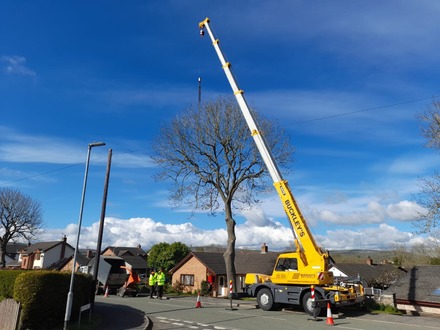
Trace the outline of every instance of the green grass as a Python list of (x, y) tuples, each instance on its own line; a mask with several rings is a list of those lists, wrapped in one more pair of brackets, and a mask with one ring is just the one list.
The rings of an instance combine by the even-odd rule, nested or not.
[(395, 307), (390, 305), (383, 304), (374, 302), (370, 302), (367, 304), (367, 308), (370, 312), (375, 313), (379, 313), (395, 315), (402, 315), (402, 312)]

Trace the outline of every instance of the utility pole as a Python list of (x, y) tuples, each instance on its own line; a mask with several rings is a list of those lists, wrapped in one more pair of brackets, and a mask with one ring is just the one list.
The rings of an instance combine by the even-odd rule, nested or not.
[(112, 154), (112, 149), (109, 149), (108, 154), (108, 159), (104, 187), (103, 199), (102, 203), (101, 214), (98, 237), (95, 258), (93, 274), (93, 280), (92, 284), (93, 284), (91, 295), (91, 305), (89, 317), (89, 321), (90, 323), (94, 307), (95, 297), (97, 289), (98, 283), (98, 274), (102, 242), (104, 225), (106, 209), (108, 190), (110, 173)]

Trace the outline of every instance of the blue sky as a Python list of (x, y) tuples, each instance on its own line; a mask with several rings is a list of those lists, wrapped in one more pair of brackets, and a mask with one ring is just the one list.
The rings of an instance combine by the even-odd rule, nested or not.
[[(108, 149), (113, 149), (113, 155), (103, 245), (133, 246), (140, 244), (146, 249), (159, 242), (180, 241), (192, 246), (226, 243), (225, 222), (221, 213), (214, 217), (184, 209), (173, 209), (168, 202), (167, 183), (156, 183), (151, 176), (157, 171), (151, 160), (152, 142), (162, 124), (198, 101), (197, 79), (202, 76), (202, 100), (232, 94), (209, 38), (200, 39), (198, 23), (208, 17), (250, 106), (285, 127), (295, 148), (294, 169), (287, 179), (318, 243), (329, 250), (353, 248), (388, 248), (396, 243), (415, 244), (424, 239), (412, 233), (417, 211), (423, 211), (413, 200), (420, 188), (418, 178), (431, 175), (440, 164), (437, 153), (425, 148), (417, 117), (439, 94), (440, 52), (439, 27), (440, 3), (433, 1), (276, 1), (98, 1), (3, 1), (0, 5), (0, 186), (18, 189), (41, 203), (46, 227), (37, 240), (58, 240), (65, 234), (72, 245), (75, 241), (88, 142), (104, 141), (106, 146), (92, 149), (80, 245), (95, 249), (102, 201)], [(271, 249), (278, 250), (291, 246), (292, 234), (275, 190), (260, 197), (265, 203), (250, 210), (237, 213), (237, 247), (259, 247), (264, 241)]]

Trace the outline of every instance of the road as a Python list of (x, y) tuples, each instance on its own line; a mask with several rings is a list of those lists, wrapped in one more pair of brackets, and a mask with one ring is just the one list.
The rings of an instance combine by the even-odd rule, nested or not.
[[(195, 308), (197, 300), (193, 297), (177, 297), (164, 300), (150, 299), (146, 297), (124, 298), (113, 296), (106, 298), (98, 295), (96, 302), (100, 308), (105, 307), (109, 314), (106, 319), (113, 317), (122, 318), (120, 314), (126, 311), (138, 319), (135, 323), (131, 316), (123, 318), (128, 322), (125, 328), (121, 324), (111, 323), (112, 327), (107, 325), (105, 329), (145, 329), (145, 325), (137, 313), (142, 310), (153, 325), (152, 329), (172, 330), (181, 329), (220, 330), (248, 330), (268, 329), (272, 330), (285, 329), (323, 329), (329, 327), (326, 317), (319, 317), (315, 320), (300, 310), (286, 310), (266, 312), (255, 308), (255, 302), (234, 301), (232, 311), (229, 300), (201, 297), (202, 308)], [(417, 329), (421, 330), (440, 329), (440, 317), (414, 316), (407, 315), (401, 316), (382, 314), (371, 314), (364, 312), (346, 310), (342, 313), (332, 316), (333, 323), (340, 329), (361, 330), (408, 330)], [(114, 311), (110, 311), (113, 305)]]

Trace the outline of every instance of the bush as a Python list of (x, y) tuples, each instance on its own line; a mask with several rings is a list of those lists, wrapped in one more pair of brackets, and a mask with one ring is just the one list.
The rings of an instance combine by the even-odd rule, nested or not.
[(383, 309), (384, 312), (388, 314), (401, 314), (401, 313), (396, 307), (389, 305), (385, 305)]
[(179, 281), (176, 280), (170, 289), (170, 291), (166, 291), (172, 293), (176, 293), (180, 294), (183, 293), (184, 289), (184, 285)]
[(432, 265), (440, 265), (440, 258), (438, 257), (433, 257), (435, 258), (431, 258), (430, 263)]
[(0, 271), (0, 297), (7, 298), (13, 298), (14, 288), (16, 278), (22, 273), (26, 271), (24, 270), (4, 270)]
[(209, 296), (211, 292), (212, 288), (212, 287), (210, 283), (206, 281), (202, 281), (201, 284), (201, 294), (204, 296)]
[(139, 293), (149, 293), (149, 288), (146, 284), (142, 283), (136, 285), (136, 291)]
[[(22, 304), (21, 318), (22, 328), (35, 330), (60, 328), (64, 321), (67, 298), (70, 284), (71, 274), (67, 272), (45, 271), (26, 271), (16, 278), (14, 292), (14, 299)], [(92, 287), (92, 280), (91, 276), (83, 274), (75, 274), (71, 320), (76, 319), (79, 314), (80, 307), (90, 302)]]
[(370, 311), (381, 312), (388, 314), (401, 314), (401, 312), (395, 307), (391, 305), (384, 304), (378, 303), (373, 300), (367, 302), (367, 307)]

